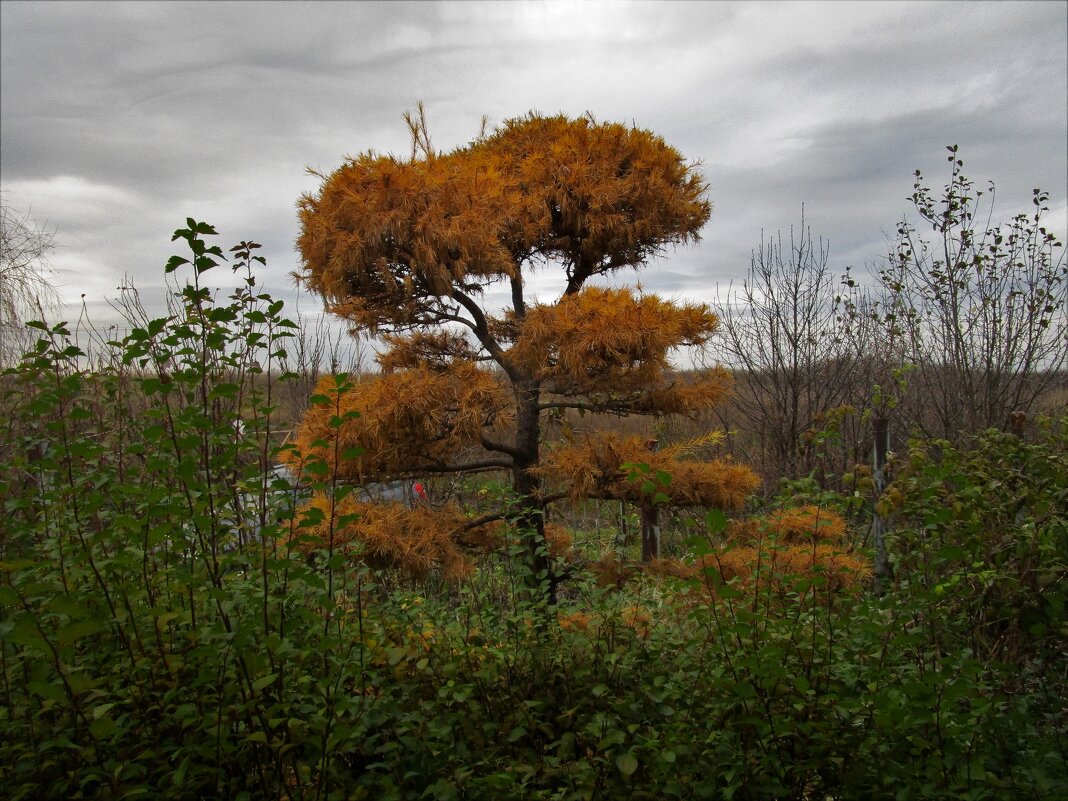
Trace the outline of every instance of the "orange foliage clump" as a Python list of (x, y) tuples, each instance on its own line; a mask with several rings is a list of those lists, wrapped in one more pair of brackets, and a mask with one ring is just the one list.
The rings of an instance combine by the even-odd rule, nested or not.
[[(515, 543), (518, 539), (513, 527), (504, 521), (495, 521), (464, 531), (460, 536), (460, 542), (464, 545), (485, 553), (499, 552), (510, 542)], [(545, 539), (550, 557), (567, 560), (573, 556), (573, 536), (566, 528), (553, 524), (546, 524), (544, 531)]]
[[(629, 629), (643, 639), (647, 638), (651, 632), (654, 624), (652, 614), (647, 608), (639, 605), (630, 605), (621, 609), (619, 613), (619, 621), (623, 627)], [(557, 622), (562, 630), (574, 632), (583, 632), (594, 635), (601, 631), (602, 618), (580, 611), (557, 614)]]
[(693, 567), (676, 559), (658, 558), (642, 564), (642, 570), (645, 575), (656, 578), (670, 578), (685, 579), (692, 578), (694, 574)]
[(437, 299), (478, 294), (486, 284), (520, 277), (522, 263), (552, 258), (568, 264), (568, 293), (592, 276), (640, 264), (670, 243), (694, 240), (711, 212), (703, 179), (680, 154), (651, 132), (618, 124), (534, 114), (506, 121), (497, 131), (445, 154), (432, 151), (424, 125), (408, 121), (416, 140), (410, 160), (366, 152), (351, 159), (324, 179), (320, 191), (299, 200), (301, 234), (298, 240), (307, 285), (324, 296), (336, 312), (374, 330), (442, 322), (443, 308)]
[(724, 582), (739, 579), (744, 586), (760, 581), (770, 581), (778, 589), (784, 589), (783, 578), (789, 576), (824, 577), (829, 590), (857, 590), (871, 577), (872, 569), (868, 560), (842, 544), (845, 537), (845, 521), (836, 513), (811, 505), (798, 508), (777, 510), (765, 516), (742, 521), (734, 521), (728, 529), (729, 541), (726, 547), (700, 557), (693, 566), (700, 576), (713, 569)]
[(668, 243), (693, 240), (712, 210), (705, 197), (706, 185), (699, 173), (658, 136), (644, 130), (615, 123), (599, 123), (589, 117), (572, 120), (563, 116), (543, 117), (535, 113), (506, 122), (502, 128), (474, 147), (494, 156), (500, 166), (499, 179), (515, 188), (508, 197), (515, 204), (505, 229), (514, 245), (570, 261), (576, 269), (568, 278), (581, 279), (641, 263)]
[(643, 638), (647, 638), (653, 626), (651, 613), (646, 608), (635, 605), (625, 607), (621, 611), (621, 616), (623, 624)]
[(402, 369), (414, 369), (424, 365), (441, 371), (448, 370), (456, 360), (471, 362), (478, 356), (466, 338), (459, 334), (449, 331), (435, 331), (431, 332), (417, 332), (403, 336), (392, 334), (386, 334), (381, 337), (391, 348), (375, 358), (384, 373)]
[(807, 505), (802, 507), (789, 509), (779, 509), (763, 517), (733, 522), (729, 532), (732, 539), (739, 542), (753, 542), (772, 537), (781, 544), (791, 544), (823, 542), (828, 543), (842, 541), (845, 535), (845, 521), (834, 512), (812, 505)]
[(657, 451), (650, 451), (645, 440), (636, 436), (625, 436), (612, 431), (586, 437), (580, 442), (547, 450), (540, 472), (548, 480), (555, 479), (565, 483), (574, 499), (597, 498), (641, 502), (648, 497), (642, 487), (642, 481), (632, 479), (625, 465), (646, 464), (654, 472), (661, 471), (671, 476), (670, 484), (656, 487), (657, 491), (667, 497), (667, 503), (677, 506), (705, 506), (726, 509), (738, 509), (759, 485), (759, 479), (750, 468), (726, 460), (694, 461), (684, 458), (689, 442), (670, 446)]
[(843, 543), (845, 536), (845, 521), (836, 513), (811, 505), (798, 508), (777, 510), (763, 517), (732, 521), (725, 545), (688, 563), (673, 559), (657, 559), (639, 566), (615, 561), (594, 562), (588, 565), (601, 586), (621, 586), (639, 573), (655, 578), (703, 579), (710, 594), (714, 595), (717, 582), (736, 581), (742, 587), (755, 588), (769, 585), (779, 593), (788, 589), (787, 577), (823, 577), (828, 591), (858, 591), (872, 576), (872, 566), (868, 560)]
[(563, 630), (568, 631), (587, 631), (596, 626), (596, 620), (590, 615), (583, 612), (577, 611), (575, 612), (558, 614), (557, 619), (558, 623)]
[(699, 412), (713, 408), (721, 403), (729, 393), (732, 383), (731, 375), (723, 368), (713, 368), (703, 372), (700, 376), (683, 380), (676, 378), (669, 383), (649, 387), (629, 404), (629, 410), (636, 414), (653, 414), (661, 416), (674, 414), (692, 416)]
[(587, 570), (593, 573), (597, 584), (601, 587), (612, 587), (620, 589), (639, 572), (633, 564), (616, 559), (601, 559), (587, 562), (585, 566)]
[[(457, 361), (446, 373), (426, 366), (361, 378), (339, 391), (334, 376), (323, 377), (315, 391), (325, 402), (311, 404), (296, 432), (295, 449), (281, 456), (294, 472), (300, 474), (310, 462), (323, 461), (342, 478), (368, 482), (382, 476), (410, 475), (454, 461), (458, 452), (479, 445), (486, 424), (507, 421), (513, 412), (511, 394), (495, 375), (472, 364)], [(363, 449), (357, 457), (345, 451), (352, 448)]]
[(397, 568), (419, 579), (438, 569), (445, 579), (458, 580), (472, 572), (471, 561), (460, 551), (459, 536), (468, 522), (462, 512), (455, 507), (433, 510), (424, 507), (408, 508), (399, 503), (378, 503), (361, 501), (350, 495), (334, 505), (327, 496), (319, 494), (296, 514), (297, 521), (309, 521), (299, 527), (294, 543), (303, 552), (332, 547), (335, 552), (352, 553), (371, 565)]
[(737, 578), (743, 586), (756, 586), (757, 582), (770, 582), (776, 590), (787, 590), (786, 577), (804, 576), (810, 578), (821, 577), (825, 579), (827, 589), (833, 591), (857, 591), (870, 579), (872, 572), (870, 563), (854, 553), (829, 544), (817, 544), (810, 546), (733, 546), (699, 557), (694, 566), (697, 575), (706, 575), (707, 570), (714, 570), (724, 582)]
[(636, 296), (630, 290), (588, 287), (553, 304), (538, 304), (527, 310), (518, 336), (508, 355), (540, 380), (545, 381), (548, 391), (567, 394), (596, 394), (607, 389), (617, 393), (644, 391), (659, 384), (669, 366), (667, 357), (670, 350), (682, 346), (703, 345), (719, 325), (716, 316), (703, 304), (677, 304), (665, 301), (654, 295)]
[(497, 171), (486, 153), (408, 161), (367, 153), (349, 161), (327, 178), (318, 196), (305, 196), (300, 202), (301, 234), (298, 243), (306, 268), (305, 278), (310, 287), (333, 302), (332, 310), (376, 331), (380, 326), (416, 324), (434, 311), (427, 299), (450, 295), (454, 282), (480, 277), (507, 277), (517, 270), (511, 253), (501, 236), (502, 213), (509, 206), (507, 186), (496, 178)]
[(568, 559), (573, 553), (574, 538), (570, 531), (562, 526), (551, 524), (546, 524), (544, 533), (547, 547), (551, 556), (562, 559)]

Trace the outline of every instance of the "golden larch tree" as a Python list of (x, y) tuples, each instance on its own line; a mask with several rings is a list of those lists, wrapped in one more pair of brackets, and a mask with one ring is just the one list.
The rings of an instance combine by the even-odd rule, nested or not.
[[(334, 312), (387, 343), (378, 374), (362, 377), (334, 403), (314, 404), (299, 428), (294, 466), (307, 459), (324, 460), (339, 478), (359, 482), (496, 469), (510, 472), (517, 501), (510, 517), (525, 537), (534, 578), (551, 580), (544, 514), (548, 503), (567, 497), (627, 498), (624, 463), (636, 454), (610, 437), (589, 437), (584, 445), (545, 453), (542, 418), (571, 409), (620, 415), (697, 414), (721, 400), (727, 383), (723, 372), (684, 382), (672, 369), (668, 356), (674, 349), (705, 344), (716, 329), (717, 319), (705, 305), (674, 303), (651, 294), (589, 285), (590, 279), (641, 266), (670, 246), (695, 241), (710, 212), (705, 183), (694, 166), (653, 132), (623, 125), (529, 113), (451, 152), (433, 150), (421, 110), (419, 116), (407, 116), (414, 146), (408, 159), (363, 152), (323, 178), (319, 192), (300, 199), (302, 278)], [(749, 470), (728, 463), (698, 464), (677, 459), (671, 463), (677, 502), (737, 507), (757, 483)], [(565, 288), (553, 303), (535, 302), (529, 281), (536, 270), (560, 270)], [(430, 553), (466, 535), (454, 509), (441, 510), (441, 536), (426, 536)], [(486, 295), (495, 288), (511, 301), (492, 309)], [(335, 458), (354, 446), (363, 449), (357, 457)], [(419, 531), (427, 530), (426, 510), (419, 509)], [(441, 557), (457, 572), (454, 554)], [(378, 536), (376, 552), (387, 553)], [(334, 386), (327, 377), (320, 393)]]

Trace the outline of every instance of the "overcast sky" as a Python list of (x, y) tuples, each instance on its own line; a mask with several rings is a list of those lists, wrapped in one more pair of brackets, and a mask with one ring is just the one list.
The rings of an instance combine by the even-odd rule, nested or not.
[[(0, 186), (6, 203), (56, 231), (55, 280), (68, 302), (84, 296), (97, 323), (108, 322), (106, 304), (125, 276), (162, 312), (162, 266), (175, 250), (169, 236), (189, 215), (216, 225), (224, 249), (245, 238), (261, 242), (269, 262), (266, 286), (291, 305), (298, 296), (287, 274), (298, 266), (296, 200), (319, 185), (305, 168), (333, 171), (349, 155), (370, 149), (407, 156), (410, 146), (401, 114), (424, 101), (435, 146), (444, 150), (472, 140), (485, 113), (493, 123), (534, 110), (625, 122), (655, 131), (704, 169), (714, 209), (700, 244), (666, 255), (638, 276), (645, 287), (679, 298), (713, 300), (717, 286), (742, 277), (762, 234), (799, 224), (802, 203), (812, 232), (830, 240), (831, 267), (865, 269), (888, 251), (887, 235), (907, 211), (915, 168), (939, 188), (948, 176), (945, 146), (958, 143), (968, 176), (996, 182), (1003, 217), (1029, 208), (1032, 187), (1052, 191), (1051, 227), (1063, 237), (1068, 221), (1068, 2), (714, 3), (659, 2), (191, 3), (4, 2), (0, 3)], [(299, 298), (303, 313), (320, 308), (314, 296)]]

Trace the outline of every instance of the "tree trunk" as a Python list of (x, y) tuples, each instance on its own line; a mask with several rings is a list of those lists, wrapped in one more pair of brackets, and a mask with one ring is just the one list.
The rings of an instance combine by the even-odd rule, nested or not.
[[(641, 556), (642, 562), (649, 562), (660, 557), (660, 533), (658, 507), (649, 498), (639, 504), (640, 516), (641, 546)], [(657, 452), (659, 443), (657, 439), (653, 438), (646, 441), (645, 445), (650, 452)]]
[(659, 524), (658, 507), (650, 503), (642, 503), (640, 507), (642, 562), (649, 562), (660, 557), (661, 534)]
[(544, 529), (544, 509), (541, 499), (539, 478), (531, 471), (538, 466), (540, 453), (540, 412), (538, 408), (540, 396), (540, 386), (535, 380), (525, 380), (515, 386), (517, 398), (516, 447), (517, 454), (514, 459), (514, 486), (518, 506), (516, 522), (527, 548), (527, 558), (531, 588), (544, 594), (545, 599), (551, 604), (555, 604), (556, 584), (551, 573), (551, 565)]

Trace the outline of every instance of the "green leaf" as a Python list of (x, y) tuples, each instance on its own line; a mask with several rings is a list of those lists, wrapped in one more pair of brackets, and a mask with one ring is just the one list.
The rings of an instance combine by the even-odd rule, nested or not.
[(63, 686), (57, 682), (55, 683), (41, 680), (43, 681), (31, 681), (26, 684), (27, 688), (33, 693), (39, 697), (59, 703), (66, 702), (67, 696)]
[(168, 324), (171, 320), (171, 318), (156, 318), (149, 321), (147, 329), (147, 333), (151, 336), (157, 335), (163, 332)]
[(560, 759), (567, 760), (574, 759), (576, 752), (576, 738), (574, 732), (565, 732), (561, 738), (557, 750), (557, 755)]
[(615, 763), (620, 772), (626, 777), (632, 776), (638, 768), (638, 761), (631, 751), (626, 751), (616, 756)]
[(706, 525), (709, 532), (714, 534), (723, 532), (727, 527), (728, 523), (727, 518), (723, 511), (718, 509), (714, 509), (707, 512), (705, 519)]
[(115, 706), (114, 702), (99, 705), (93, 708), (92, 715), (93, 719), (99, 719), (108, 713), (108, 711)]
[(14, 644), (29, 648), (36, 648), (42, 650), (47, 649), (47, 643), (40, 633), (30, 616), (26, 614), (19, 616), (11, 630), (0, 637)]
[(278, 676), (278, 673), (274, 673), (255, 680), (252, 684), (253, 691), (258, 692), (268, 686), (276, 680)]
[(61, 645), (68, 645), (86, 637), (98, 633), (104, 629), (104, 622), (97, 618), (89, 618), (69, 623), (56, 631), (56, 640)]
[(626, 739), (624, 733), (617, 729), (612, 729), (597, 743), (597, 751), (606, 751), (613, 746), (625, 744)]
[(190, 263), (188, 260), (179, 256), (175, 255), (168, 260), (165, 266), (164, 270), (166, 274), (173, 273), (179, 266)]
[(526, 736), (528, 732), (524, 726), (518, 726), (513, 728), (509, 734), (507, 740), (510, 743), (514, 743)]
[(187, 755), (177, 770), (172, 776), (172, 782), (176, 787), (180, 787), (184, 786), (186, 776), (192, 761), (192, 755)]
[(435, 799), (435, 801), (452, 801), (458, 797), (455, 784), (443, 778), (438, 780), (433, 784), (428, 786), (420, 797)]
[(73, 695), (79, 695), (93, 689), (99, 685), (100, 681), (94, 678), (83, 671), (72, 672), (67, 675), (67, 682)]
[(13, 572), (25, 569), (31, 567), (35, 564), (32, 560), (26, 559), (15, 559), (17, 560), (0, 561), (0, 572)]
[(91, 733), (98, 739), (104, 739), (109, 738), (122, 731), (115, 721), (108, 717), (101, 717), (91, 723), (89, 728)]

